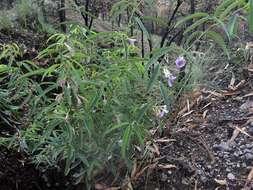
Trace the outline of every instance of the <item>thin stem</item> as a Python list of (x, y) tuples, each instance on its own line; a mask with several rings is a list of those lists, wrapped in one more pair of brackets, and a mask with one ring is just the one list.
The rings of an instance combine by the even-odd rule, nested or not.
[(168, 36), (170, 32), (173, 28), (171, 28), (171, 25), (176, 15), (176, 14), (178, 11), (183, 2), (184, 1), (178, 0), (177, 3), (177, 4), (167, 24), (166, 30), (165, 33), (162, 38), (161, 42), (160, 47), (163, 47)]

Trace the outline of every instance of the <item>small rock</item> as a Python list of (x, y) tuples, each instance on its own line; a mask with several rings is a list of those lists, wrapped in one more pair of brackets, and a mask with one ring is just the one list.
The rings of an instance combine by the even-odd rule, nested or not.
[(235, 144), (237, 143), (233, 142), (230, 144), (231, 148), (235, 149), (234, 148), (238, 146)]
[(228, 143), (224, 142), (222, 142), (218, 145), (215, 145), (213, 146), (214, 150), (223, 151), (230, 151), (231, 149), (231, 147), (229, 147)]
[(225, 155), (223, 154), (225, 153), (221, 152), (217, 155), (221, 158)]
[(242, 144), (242, 140), (240, 140), (242, 139), (238, 140), (237, 144), (240, 145)]
[(253, 126), (251, 127), (249, 127), (247, 131), (250, 135), (253, 135)]
[(247, 148), (248, 149), (246, 149), (242, 152), (247, 153), (253, 153), (253, 151), (252, 150)]
[(224, 156), (225, 159), (228, 159), (229, 157), (226, 153)]
[(214, 171), (215, 170), (211, 170), (209, 174), (210, 177), (213, 177), (214, 173), (216, 170)]
[(208, 177), (202, 176), (201, 175), (200, 180), (204, 183), (206, 183), (208, 179), (206, 178)]
[(253, 146), (252, 144), (246, 144), (246, 148), (251, 149)]
[(233, 156), (234, 155), (236, 157), (240, 156), (239, 155), (238, 152), (234, 152)]
[(240, 108), (242, 111), (246, 111), (252, 108), (253, 108), (253, 101), (248, 101), (246, 102), (240, 106)]
[(234, 174), (230, 173), (228, 173), (227, 176), (228, 179), (232, 181), (236, 179), (235, 178)]
[(240, 164), (238, 162), (236, 166), (238, 168), (240, 168)]
[(197, 173), (198, 175), (202, 175), (203, 172), (201, 170), (197, 170)]
[(253, 160), (253, 154), (251, 153), (246, 153), (245, 155), (245, 159), (248, 160), (246, 161)]

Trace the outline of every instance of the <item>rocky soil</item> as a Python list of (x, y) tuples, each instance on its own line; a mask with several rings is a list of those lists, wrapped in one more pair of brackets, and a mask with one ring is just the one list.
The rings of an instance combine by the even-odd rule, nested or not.
[(190, 97), (187, 105), (178, 113), (174, 122), (167, 125), (167, 128), (163, 136), (155, 140), (156, 144), (153, 149), (157, 156), (154, 163), (149, 168), (149, 174), (144, 177), (141, 184), (139, 184), (137, 189), (182, 190), (186, 189), (211, 190), (218, 189), (241, 190), (248, 190), (253, 189), (252, 177), (253, 165), (253, 94), (252, 81), (253, 77), (252, 65), (246, 66), (247, 77), (246, 78), (237, 71), (237, 75), (240, 79), (223, 80), (221, 89), (216, 91), (202, 88), (190, 102)]

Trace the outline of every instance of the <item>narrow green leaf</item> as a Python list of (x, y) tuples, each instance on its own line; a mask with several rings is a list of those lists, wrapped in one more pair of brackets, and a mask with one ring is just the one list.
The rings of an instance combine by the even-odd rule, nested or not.
[(152, 52), (152, 56), (149, 60), (147, 64), (145, 66), (145, 71), (147, 72), (149, 68), (151, 65), (156, 63), (160, 57), (166, 54), (170, 51), (171, 51), (171, 47), (165, 47), (161, 48), (157, 50)]
[(132, 129), (132, 125), (129, 125), (126, 129), (123, 135), (122, 142), (121, 150), (121, 154), (123, 158), (126, 158), (126, 153), (128, 148), (130, 144), (131, 135)]
[(157, 64), (153, 73), (152, 74), (151, 78), (149, 80), (147, 88), (147, 92), (149, 92), (152, 88), (152, 87), (154, 84), (159, 75), (160, 71), (160, 66), (161, 65)]
[(11, 67), (10, 67), (6, 65), (0, 64), (0, 73), (3, 73), (8, 71), (11, 70)]
[(45, 69), (43, 68), (36, 70), (23, 75), (18, 79), (20, 80), (24, 78), (27, 78), (34, 75), (43, 75), (45, 71)]
[(239, 25), (238, 19), (238, 15), (233, 15), (230, 19), (227, 26), (228, 30), (228, 33), (232, 39), (234, 37), (237, 35), (238, 23)]
[(170, 107), (170, 104), (168, 94), (166, 89), (162, 82), (160, 82), (160, 91), (164, 100), (165, 104), (169, 107)]
[(143, 105), (138, 115), (137, 120), (136, 118), (137, 123), (140, 123), (144, 116), (149, 107), (148, 104), (144, 104), (146, 105)]
[(197, 18), (206, 17), (210, 15), (207, 13), (202, 12), (198, 12), (193, 14), (192, 14), (188, 16), (184, 17), (177, 22), (175, 26), (176, 27), (177, 27), (182, 24), (190, 20)]
[(55, 64), (49, 67), (50, 68), (45, 69), (44, 73), (42, 77), (42, 81), (44, 78), (44, 77), (49, 76), (51, 76), (52, 73), (56, 71), (56, 69), (61, 65), (59, 64)]
[(203, 34), (206, 36), (214, 40), (222, 49), (225, 53), (230, 60), (230, 54), (228, 48), (227, 50), (227, 46), (223, 38), (219, 33), (212, 31), (207, 31)]
[(238, 1), (235, 1), (227, 7), (226, 8), (223, 12), (222, 10), (222, 12), (218, 18), (222, 19), (222, 20), (229, 16), (230, 15), (234, 13), (233, 9), (234, 10), (237, 10), (239, 6), (240, 7), (241, 6), (241, 2), (237, 0)]
[(134, 130), (134, 132), (137, 137), (139, 143), (143, 146), (144, 146), (145, 142), (145, 137), (147, 137), (148, 133), (148, 132), (147, 128), (140, 126), (142, 125), (138, 125), (133, 128)]
[(151, 39), (151, 36), (144, 25), (139, 17), (134, 17), (134, 19), (137, 23), (140, 28), (143, 32), (145, 36), (149, 39)]
[(110, 128), (106, 130), (103, 135), (105, 136), (111, 133), (116, 130), (124, 127), (130, 124), (126, 122), (119, 124), (111, 126), (112, 127), (108, 127)]
[(221, 19), (214, 17), (211, 18), (215, 21), (215, 22), (221, 26), (227, 36), (229, 41), (230, 41), (230, 37), (225, 24), (224, 23)]
[(202, 31), (195, 31), (197, 32), (193, 32), (189, 37), (188, 35), (186, 42), (184, 43), (188, 45), (189, 47), (191, 43), (192, 45), (194, 42), (200, 38), (202, 38), (200, 37), (204, 34), (203, 33)]
[(89, 106), (89, 110), (93, 110), (95, 106), (96, 106), (102, 95), (102, 92), (101, 91), (97, 91), (95, 94), (95, 95), (91, 101), (90, 102)]
[(193, 23), (191, 26), (187, 27), (188, 28), (184, 31), (184, 35), (189, 32), (190, 32), (196, 28), (200, 26), (209, 20), (210, 20), (212, 19), (208, 16), (203, 18), (202, 18)]
[(220, 15), (226, 8), (227, 7), (232, 4), (235, 0), (226, 0), (222, 1), (222, 3), (215, 9), (214, 16), (216, 17), (220, 17)]
[(67, 156), (65, 167), (64, 174), (67, 175), (68, 175), (68, 174), (70, 171), (71, 165), (74, 160), (73, 156), (74, 158), (74, 149), (71, 145), (70, 147), (68, 147), (67, 153), (66, 157)]

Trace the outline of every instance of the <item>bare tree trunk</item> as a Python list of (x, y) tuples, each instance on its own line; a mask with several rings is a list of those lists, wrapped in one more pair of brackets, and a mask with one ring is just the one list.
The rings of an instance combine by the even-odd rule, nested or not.
[(167, 24), (164, 35), (162, 37), (161, 44), (160, 42), (160, 47), (163, 47), (167, 38), (169, 34), (173, 28), (172, 25), (171, 27), (173, 21), (175, 17), (177, 12), (178, 12), (180, 6), (182, 5), (183, 1), (179, 0), (177, 0), (177, 4)]
[(122, 16), (121, 13), (118, 18), (118, 27), (122, 26), (121, 25), (121, 22)]
[(59, 12), (58, 10), (59, 16), (60, 24), (62, 31), (66, 33), (67, 29), (66, 26), (66, 22), (65, 24), (66, 20), (66, 16), (65, 5), (65, 0), (60, 0), (58, 7), (59, 7)]
[(130, 27), (130, 36), (133, 36), (134, 34), (134, 28), (132, 24)]
[(141, 50), (142, 56), (143, 59), (145, 56), (145, 52), (144, 39), (144, 33), (142, 29), (141, 31), (141, 44), (142, 52)]
[(86, 11), (85, 16), (85, 24), (88, 28), (89, 26), (89, 14), (88, 16), (89, 8), (90, 0), (86, 0), (85, 7), (85, 13)]
[[(91, 29), (93, 22), (93, 18), (91, 17), (90, 19), (89, 13), (90, 9), (89, 11), (90, 7), (90, 0), (86, 0), (85, 3), (85, 12), (84, 14), (81, 10), (81, 15), (84, 20), (85, 26), (90, 29)], [(82, 4), (77, 1), (79, 0), (74, 0), (74, 1), (76, 5), (76, 6), (80, 7), (81, 5)]]
[(90, 18), (90, 20), (88, 28), (91, 29), (94, 19), (92, 18)]

